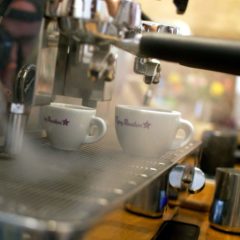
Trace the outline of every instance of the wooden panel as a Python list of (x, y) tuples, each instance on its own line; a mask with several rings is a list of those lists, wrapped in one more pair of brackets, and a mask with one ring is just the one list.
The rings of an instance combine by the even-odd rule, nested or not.
[(214, 181), (208, 181), (205, 188), (199, 193), (194, 195), (190, 195), (176, 207), (172, 207), (167, 210), (163, 217), (154, 219), (135, 215), (127, 212), (120, 206), (119, 208), (103, 218), (101, 222), (89, 231), (83, 240), (146, 240), (150, 240), (154, 235), (164, 220), (175, 219), (173, 220), (194, 224), (200, 226), (200, 233), (199, 240), (239, 240), (240, 236), (224, 233), (214, 229), (209, 226), (208, 215), (209, 217), (209, 208), (211, 204), (215, 187)]

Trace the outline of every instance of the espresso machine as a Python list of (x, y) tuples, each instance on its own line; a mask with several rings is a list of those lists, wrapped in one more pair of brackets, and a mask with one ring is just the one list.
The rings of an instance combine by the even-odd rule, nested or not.
[[(198, 192), (204, 185), (204, 174), (197, 167), (181, 165), (184, 157), (199, 149), (201, 143), (195, 140), (182, 149), (167, 152), (158, 159), (151, 160), (131, 157), (124, 154), (115, 138), (115, 134), (110, 125), (108, 134), (103, 140), (90, 146), (83, 146), (80, 151), (69, 153), (70, 152), (55, 151), (43, 140), (25, 136), (25, 128), (29, 112), (32, 107), (42, 107), (55, 101), (57, 96), (61, 96), (81, 99), (81, 105), (97, 108), (100, 101), (111, 101), (117, 61), (116, 47), (135, 55), (133, 70), (138, 74), (142, 74), (145, 84), (157, 84), (160, 79), (161, 67), (159, 59), (167, 60), (194, 67), (234, 73), (239, 73), (236, 59), (240, 58), (240, 46), (233, 42), (216, 42), (209, 40), (179, 36), (177, 27), (167, 26), (153, 22), (142, 12), (140, 4), (136, 1), (128, 0), (115, 1), (95, 0), (46, 0), (43, 5), (43, 11), (36, 65), (30, 64), (22, 66), (14, 83), (15, 98), (10, 101), (10, 107), (0, 107), (5, 139), (1, 154), (0, 186), (0, 234), (7, 239), (52, 239), (71, 240), (80, 239), (97, 221), (103, 215), (126, 200), (128, 209), (138, 212), (144, 211), (144, 215), (162, 215), (164, 206), (160, 209), (153, 209), (150, 201), (147, 209), (143, 209), (138, 197), (143, 198), (141, 191), (151, 183), (158, 185), (160, 176), (167, 177), (172, 187), (179, 189), (186, 189), (190, 192)], [(184, 13), (188, 1), (174, 1), (178, 13)], [(4, 11), (11, 1), (3, 1), (2, 14), (4, 19)]]

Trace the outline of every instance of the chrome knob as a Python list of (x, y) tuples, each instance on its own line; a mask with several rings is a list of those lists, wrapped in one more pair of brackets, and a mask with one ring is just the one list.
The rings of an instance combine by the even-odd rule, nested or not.
[(205, 185), (205, 175), (201, 170), (201, 169), (195, 167), (183, 165), (177, 165), (170, 171), (169, 178), (169, 184), (174, 188), (183, 190), (186, 189), (191, 193), (195, 193), (201, 191)]
[(141, 7), (139, 3), (127, 0), (125, 0), (120, 2), (116, 17), (114, 21), (117, 26), (122, 30), (124, 31), (124, 29), (135, 29), (141, 25)]

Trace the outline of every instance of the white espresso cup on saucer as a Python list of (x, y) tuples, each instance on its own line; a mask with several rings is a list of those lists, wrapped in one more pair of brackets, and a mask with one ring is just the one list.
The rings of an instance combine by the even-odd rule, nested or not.
[[(79, 149), (80, 145), (84, 144), (97, 142), (99, 140), (104, 136), (107, 130), (107, 126), (105, 121), (101, 118), (96, 116), (96, 109), (88, 107), (76, 105), (60, 103), (51, 103), (50, 105), (42, 107), (41, 112), (41, 119), (42, 125), (46, 132), (49, 140), (52, 146), (58, 149), (67, 150), (75, 150)], [(91, 129), (95, 128), (94, 129), (94, 134), (90, 136)]]
[[(159, 157), (167, 151), (177, 149), (185, 146), (192, 140), (194, 128), (191, 122), (181, 118), (181, 113), (176, 111), (169, 111), (140, 106), (120, 105), (115, 106), (115, 127), (118, 140), (121, 146), (125, 152), (131, 155), (150, 158), (155, 158)], [(179, 139), (177, 137), (179, 130), (184, 132), (183, 137)]]

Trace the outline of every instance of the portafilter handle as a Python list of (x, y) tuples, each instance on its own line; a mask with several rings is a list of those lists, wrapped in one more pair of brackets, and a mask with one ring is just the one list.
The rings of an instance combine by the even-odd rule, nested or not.
[(151, 32), (152, 33), (144, 33), (139, 35), (133, 39), (122, 40), (113, 42), (114, 45), (120, 48), (132, 53), (136, 56), (154, 58), (171, 62), (179, 63), (179, 64), (190, 67), (215, 71), (237, 75), (240, 75), (240, 70), (239, 66), (240, 58), (240, 45), (239, 41), (219, 39), (177, 35)]

